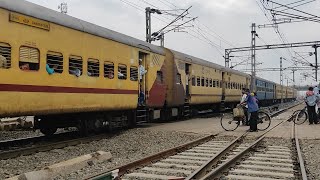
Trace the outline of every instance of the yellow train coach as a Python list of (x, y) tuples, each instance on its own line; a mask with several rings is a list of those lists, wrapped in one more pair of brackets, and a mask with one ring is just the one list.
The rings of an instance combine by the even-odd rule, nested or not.
[[(164, 93), (158, 93), (157, 89), (165, 89), (164, 83), (156, 79), (162, 74), (161, 69), (163, 65), (165, 56), (162, 48), (98, 26), (48, 9), (25, 1), (1, 0), (0, 5), (0, 58), (1, 62), (0, 75), (0, 117), (31, 115), (35, 116), (35, 127), (39, 129), (46, 134), (51, 134), (59, 127), (69, 126), (78, 122), (95, 126), (100, 126), (104, 123), (102, 119), (111, 119), (110, 116), (117, 116), (120, 122), (127, 123), (126, 118), (131, 117), (132, 110), (137, 109), (139, 91), (145, 94), (146, 103), (151, 107), (162, 107), (164, 103)], [(143, 65), (149, 72), (139, 80), (138, 65)], [(83, 112), (98, 112), (97, 111), (118, 112), (114, 114), (110, 113), (103, 114), (95, 113), (83, 114)], [(87, 122), (88, 119), (96, 119), (93, 121)], [(64, 114), (62, 116), (56, 114)]]

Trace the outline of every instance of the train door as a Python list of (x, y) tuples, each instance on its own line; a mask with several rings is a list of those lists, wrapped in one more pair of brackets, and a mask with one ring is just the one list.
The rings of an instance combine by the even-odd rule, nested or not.
[(222, 93), (221, 102), (224, 103), (225, 101), (225, 95), (226, 91), (225, 93), (226, 88), (225, 83), (226, 85), (225, 80), (226, 80), (225, 77), (226, 72), (222, 72), (221, 82), (220, 86), (222, 89)]
[(147, 74), (146, 76), (147, 70), (147, 54), (143, 52), (139, 52), (139, 104), (144, 104), (146, 103), (147, 95)]
[(185, 81), (186, 87), (185, 91), (186, 97), (187, 98), (189, 99), (190, 97), (190, 91), (191, 87), (190, 89), (191, 85), (190, 86), (191, 81), (190, 83), (191, 77), (191, 64), (187, 64), (186, 62), (185, 67), (185, 71), (186, 77)]

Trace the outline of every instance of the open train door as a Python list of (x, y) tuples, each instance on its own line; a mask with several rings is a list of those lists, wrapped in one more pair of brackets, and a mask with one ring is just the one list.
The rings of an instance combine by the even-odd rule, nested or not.
[(225, 97), (226, 91), (225, 93), (226, 89), (226, 84), (225, 86), (226, 82), (225, 84), (226, 78), (225, 80), (226, 75), (225, 77), (226, 72), (222, 71), (221, 75), (222, 75), (221, 79), (221, 83), (220, 86), (222, 90), (221, 103), (221, 110), (224, 110), (225, 108), (225, 99), (226, 101)]
[(146, 94), (147, 88), (146, 82), (147, 75), (146, 77), (147, 69), (147, 54), (143, 52), (139, 52), (139, 105), (144, 104), (146, 103), (147, 97), (147, 92)]

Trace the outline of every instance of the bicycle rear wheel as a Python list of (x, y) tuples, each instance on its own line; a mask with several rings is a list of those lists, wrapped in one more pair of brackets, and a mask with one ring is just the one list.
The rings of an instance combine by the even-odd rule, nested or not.
[(257, 121), (257, 129), (260, 130), (264, 130), (268, 129), (271, 123), (271, 117), (265, 112), (262, 111), (258, 112), (258, 114), (259, 119)]
[(308, 118), (308, 114), (307, 113), (305, 110), (300, 110), (296, 115), (294, 118), (294, 123), (298, 125), (300, 125), (304, 123)]
[(232, 113), (225, 113), (227, 114), (223, 114), (220, 121), (222, 128), (227, 131), (234, 131), (239, 126), (240, 122), (239, 120), (235, 119)]

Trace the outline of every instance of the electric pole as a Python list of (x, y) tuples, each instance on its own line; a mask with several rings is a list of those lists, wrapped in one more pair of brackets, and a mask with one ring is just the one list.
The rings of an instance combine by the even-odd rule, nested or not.
[(315, 45), (313, 46), (312, 46), (315, 50), (314, 54), (315, 56), (315, 77), (316, 83), (318, 80), (317, 81), (318, 78), (318, 68), (317, 53), (317, 48), (320, 46)]
[(295, 87), (295, 71), (298, 71), (296, 69), (292, 69), (293, 79), (292, 78), (293, 82), (293, 87)]
[(148, 7), (146, 9), (146, 42), (151, 43), (151, 9), (152, 8)]
[(282, 96), (283, 88), (283, 76), (282, 61), (282, 57), (280, 57), (280, 78), (281, 92), (281, 105), (283, 102), (283, 94)]
[[(151, 13), (153, 13), (162, 14), (160, 10), (156, 9), (152, 9), (149, 7), (148, 7), (144, 10), (146, 10), (146, 42), (150, 43), (154, 40), (152, 38), (151, 23)], [(164, 37), (163, 35), (162, 38)], [(164, 43), (164, 40), (163, 41)]]
[(251, 42), (251, 84), (250, 88), (251, 92), (255, 91), (255, 87), (256, 71), (256, 57), (255, 53), (256, 39), (257, 34), (256, 33), (256, 24), (254, 23), (252, 23), (252, 27), (251, 34), (252, 37)]
[(67, 8), (67, 3), (61, 3), (58, 7), (59, 10), (60, 8), (60, 12), (64, 14), (67, 14), (68, 6)]

